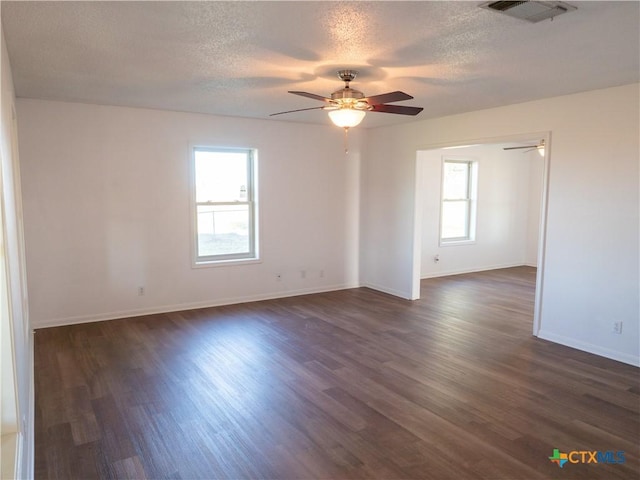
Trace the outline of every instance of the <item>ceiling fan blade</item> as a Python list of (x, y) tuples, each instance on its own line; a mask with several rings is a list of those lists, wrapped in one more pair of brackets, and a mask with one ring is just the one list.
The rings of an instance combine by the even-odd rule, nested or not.
[(362, 99), (371, 105), (377, 105), (386, 103), (390, 102), (394, 102), (413, 99), (413, 97), (403, 92), (399, 91), (396, 91), (387, 93), (373, 96)]
[(373, 106), (372, 111), (385, 113), (389, 113), (407, 115), (416, 115), (420, 113), (424, 108), (420, 107), (403, 106), (395, 105), (377, 104)]
[(274, 113), (269, 115), (270, 116), (274, 116), (284, 114), (292, 113), (296, 112), (312, 110), (321, 109), (326, 109), (326, 107), (325, 106), (321, 106), (319, 107), (315, 107), (299, 109), (292, 110)]
[(527, 146), (506, 147), (503, 147), (503, 150), (507, 150), (522, 149), (531, 148), (529, 149), (534, 149), (538, 148), (538, 145), (529, 145)]
[(323, 101), (328, 103), (332, 101), (330, 100), (332, 99), (311, 93), (299, 91), (289, 91), (288, 93), (294, 94), (313, 99)]

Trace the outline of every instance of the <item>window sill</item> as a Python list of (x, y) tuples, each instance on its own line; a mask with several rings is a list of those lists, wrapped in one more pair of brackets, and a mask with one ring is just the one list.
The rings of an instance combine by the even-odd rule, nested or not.
[(472, 245), (476, 244), (476, 240), (462, 240), (442, 241), (442, 239), (439, 243), (440, 248), (441, 247), (458, 246), (468, 245)]
[(192, 268), (205, 268), (220, 267), (237, 266), (244, 265), (257, 264), (262, 263), (262, 260), (258, 258), (250, 258), (246, 259), (234, 259), (226, 260), (210, 261), (192, 262)]

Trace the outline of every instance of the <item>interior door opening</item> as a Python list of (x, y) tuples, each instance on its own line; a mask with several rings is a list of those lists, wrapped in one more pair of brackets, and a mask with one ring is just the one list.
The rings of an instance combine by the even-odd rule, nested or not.
[[(536, 282), (533, 323), (533, 334), (537, 336), (540, 326), (541, 299), (544, 280), (544, 260), (547, 210), (546, 205), (551, 139), (550, 132), (535, 132), (526, 134), (428, 146), (418, 151), (416, 157), (416, 182), (413, 265), (413, 298), (420, 298), (420, 281), (426, 278), (525, 265), (536, 267)], [(448, 161), (474, 165), (477, 178), (471, 180), (476, 182), (477, 198), (465, 198), (465, 202), (475, 202), (465, 215), (476, 215), (471, 220), (465, 219), (474, 230), (461, 241), (442, 242), (443, 218), (451, 209), (443, 211), (443, 193), (447, 188), (443, 177), (444, 165)]]

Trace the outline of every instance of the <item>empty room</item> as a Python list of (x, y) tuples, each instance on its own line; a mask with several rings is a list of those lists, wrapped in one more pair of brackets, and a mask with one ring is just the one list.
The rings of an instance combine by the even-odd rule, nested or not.
[(632, 1), (160, 1), (0, 1), (2, 47), (0, 112), (1, 248), (1, 478), (32, 479), (432, 479), (437, 480), (638, 479), (640, 463), (640, 2)]

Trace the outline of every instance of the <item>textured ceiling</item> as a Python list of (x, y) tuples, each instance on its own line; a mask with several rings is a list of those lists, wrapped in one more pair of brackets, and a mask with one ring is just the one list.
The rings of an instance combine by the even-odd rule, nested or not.
[[(534, 24), (478, 8), (479, 2), (454, 1), (424, 2), (21, 2), (1, 1), (1, 15), (18, 97), (23, 97), (154, 108), (236, 116), (262, 118), (279, 111), (320, 106), (318, 101), (288, 94), (286, 90), (302, 90), (326, 96), (343, 86), (335, 72), (341, 68), (355, 68), (361, 73), (351, 85), (369, 96), (400, 89), (416, 97), (399, 105), (423, 106), (425, 110), (417, 117), (377, 113), (368, 114), (361, 127), (370, 127), (459, 113), (640, 81), (640, 2), (569, 1), (579, 9), (553, 19)], [(316, 110), (272, 117), (272, 121), (294, 121), (330, 124), (325, 112)]]

